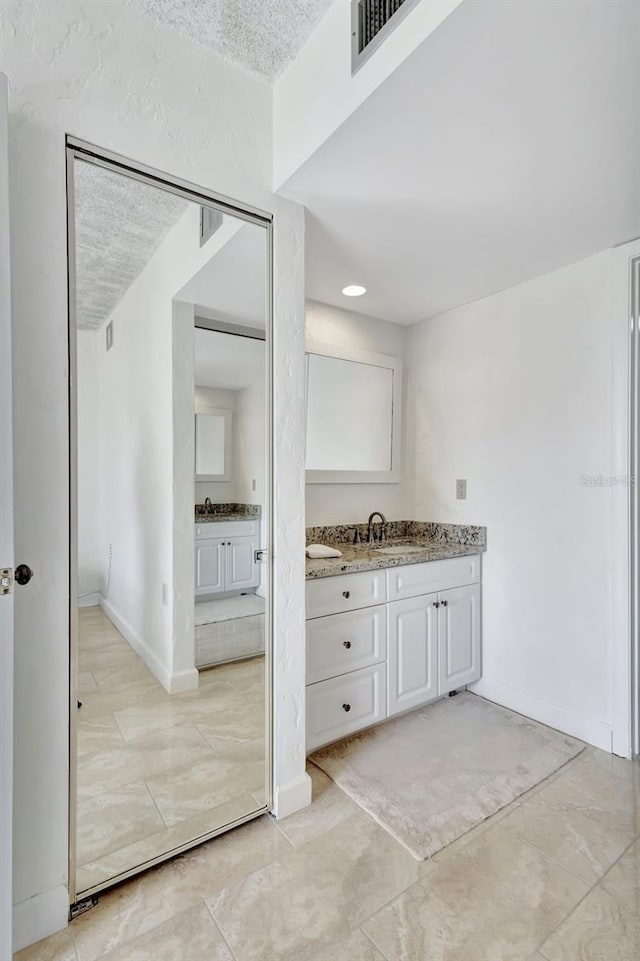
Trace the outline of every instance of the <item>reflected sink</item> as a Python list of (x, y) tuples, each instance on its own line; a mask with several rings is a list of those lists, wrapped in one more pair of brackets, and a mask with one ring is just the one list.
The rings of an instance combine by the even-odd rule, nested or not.
[(424, 551), (425, 547), (414, 545), (392, 545), (394, 546), (380, 547), (375, 548), (377, 553), (391, 555), (400, 555), (418, 553)]

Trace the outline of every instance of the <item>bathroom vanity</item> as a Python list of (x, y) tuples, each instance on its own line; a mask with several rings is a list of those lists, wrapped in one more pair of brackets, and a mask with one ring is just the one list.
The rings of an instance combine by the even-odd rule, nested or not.
[(230, 514), (213, 514), (197, 518), (195, 526), (195, 597), (256, 589), (260, 582), (260, 568), (255, 556), (260, 544), (260, 519)]
[(337, 560), (307, 562), (306, 657), (307, 661), (306, 722), (307, 750), (311, 750), (443, 696), (481, 677), (481, 546), (425, 542), (422, 550), (413, 546), (402, 551), (403, 544), (389, 551), (338, 545), (345, 555)]

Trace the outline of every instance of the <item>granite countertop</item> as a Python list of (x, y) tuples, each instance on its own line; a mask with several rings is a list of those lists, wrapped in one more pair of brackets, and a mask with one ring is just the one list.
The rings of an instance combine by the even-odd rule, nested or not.
[(195, 520), (196, 524), (218, 523), (232, 521), (253, 521), (261, 519), (256, 515), (249, 515), (242, 513), (215, 513), (217, 514), (196, 515)]
[[(342, 543), (326, 544), (341, 551), (343, 556), (338, 558), (306, 559), (306, 580), (334, 576), (346, 573), (375, 570), (423, 563), (429, 561), (476, 554), (486, 551), (486, 546), (477, 544), (450, 543), (426, 538), (411, 538), (411, 546), (419, 545), (422, 549), (418, 552), (391, 555), (380, 553), (380, 549), (366, 544), (352, 545)], [(406, 539), (389, 539), (383, 546), (391, 547), (408, 543)]]

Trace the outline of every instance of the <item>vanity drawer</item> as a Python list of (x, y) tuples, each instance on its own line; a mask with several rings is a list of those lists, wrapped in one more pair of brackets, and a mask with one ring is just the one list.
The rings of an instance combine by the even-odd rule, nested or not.
[(306, 691), (306, 726), (307, 752), (384, 719), (386, 715), (386, 666), (381, 664), (310, 685)]
[(214, 538), (259, 535), (259, 521), (221, 521), (219, 522), (197, 523), (195, 527), (195, 535), (196, 539), (205, 538)]
[(307, 685), (372, 665), (386, 660), (386, 635), (387, 613), (385, 604), (358, 610), (311, 619), (306, 622), (306, 653)]
[(306, 581), (306, 617), (310, 618), (348, 611), (380, 604), (386, 602), (386, 584), (384, 571), (367, 571)]
[(480, 554), (475, 554), (419, 564), (386, 569), (388, 600), (392, 601), (444, 590), (479, 582), (480, 578)]

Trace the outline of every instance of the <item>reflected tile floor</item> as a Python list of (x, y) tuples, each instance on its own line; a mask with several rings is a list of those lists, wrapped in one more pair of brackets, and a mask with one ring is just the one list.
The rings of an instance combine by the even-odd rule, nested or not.
[(99, 608), (83, 608), (79, 613), (79, 694), (82, 704), (77, 717), (78, 764), (77, 769), (77, 885), (80, 892), (255, 810), (264, 779), (264, 662), (262, 658), (227, 665), (200, 673), (197, 691), (170, 696)]
[(19, 953), (15, 961), (207, 961), (541, 961), (634, 961), (640, 954), (640, 764), (619, 760), (591, 748), (506, 808), (424, 862), (418, 862), (344, 794), (324, 773), (310, 765), (314, 798), (311, 806), (279, 823), (267, 816), (234, 830), (102, 895), (98, 906), (73, 922), (66, 930)]

